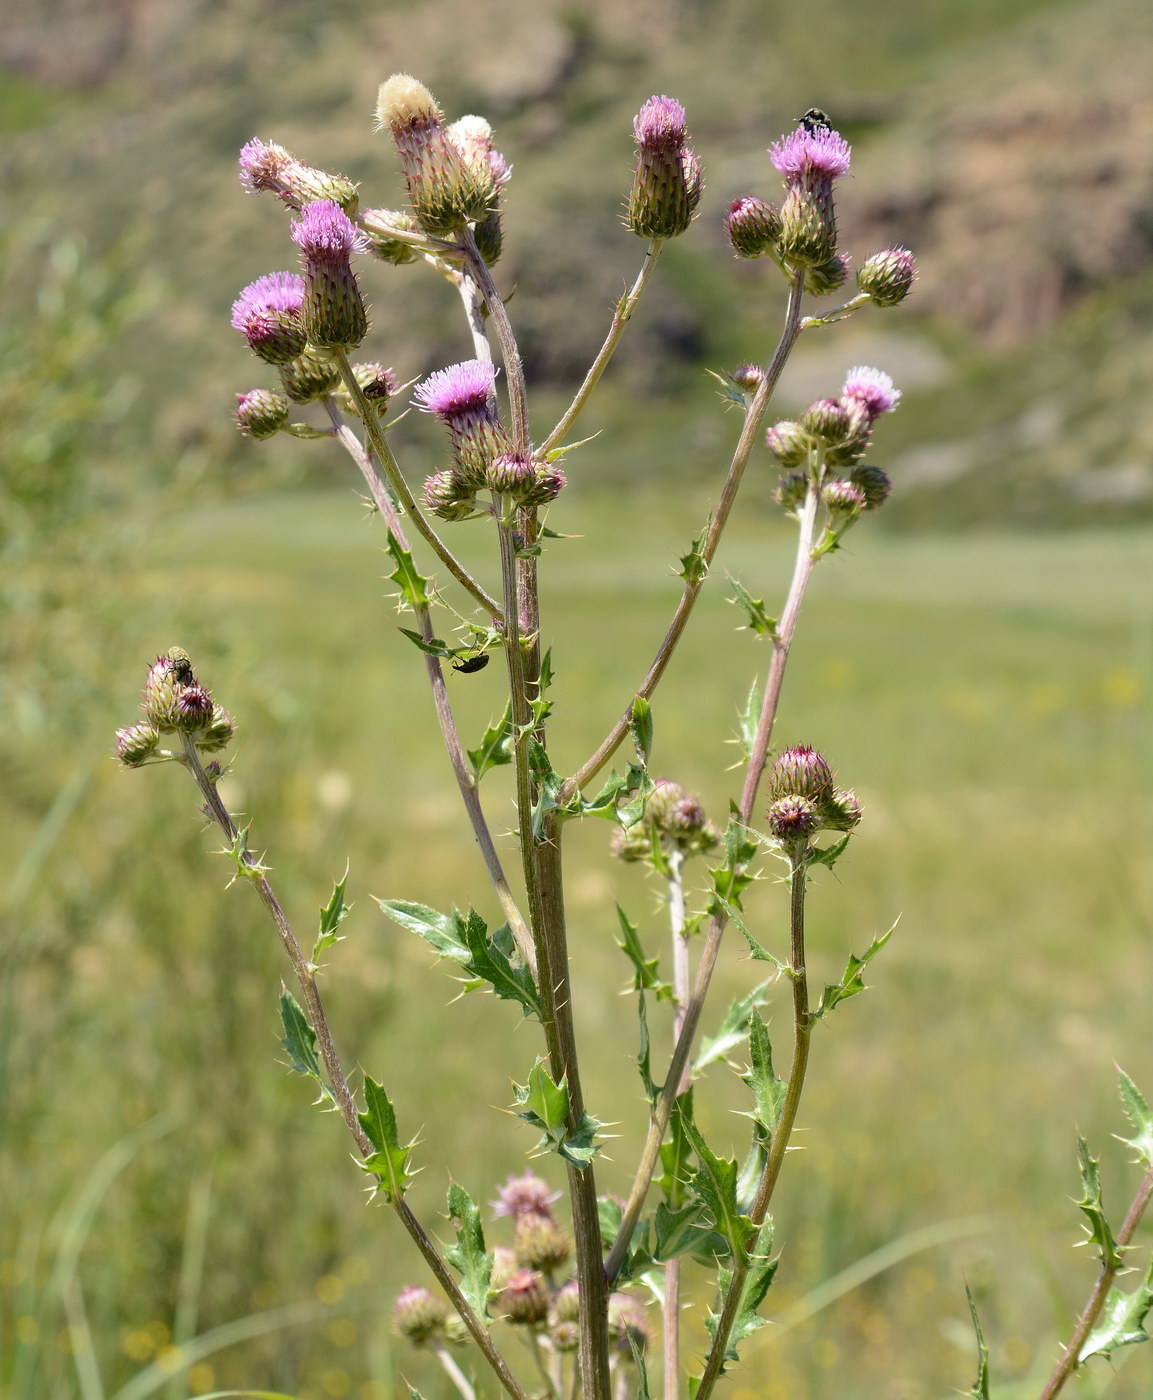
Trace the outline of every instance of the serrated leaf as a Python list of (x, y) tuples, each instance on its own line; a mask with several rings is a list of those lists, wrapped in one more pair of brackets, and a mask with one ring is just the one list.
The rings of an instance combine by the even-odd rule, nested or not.
[(498, 722), (487, 727), (477, 748), (466, 750), (477, 781), (493, 767), (507, 765), (513, 761), (513, 728), (510, 703)]
[(813, 1020), (822, 1018), (843, 1001), (867, 989), (862, 976), (863, 970), (887, 942), (896, 928), (896, 923), (883, 934), (874, 939), (864, 954), (859, 957), (850, 953), (844, 974), (838, 983), (826, 985), (819, 1006), (813, 1014)]
[(746, 867), (756, 854), (758, 847), (749, 835), (747, 827), (740, 821), (739, 816), (734, 814), (730, 818), (724, 837), (724, 862), (721, 866), (710, 869), (709, 874), (713, 884), (715, 905), (721, 905), (726, 901), (739, 906), (740, 895), (755, 878), (746, 873)]
[(777, 620), (767, 614), (763, 600), (754, 599), (736, 577), (729, 576), (729, 581), (733, 591), (733, 596), (726, 600), (743, 609), (747, 619), (743, 625), (759, 636), (767, 636), (773, 639), (777, 638)]
[(441, 638), (435, 637), (426, 640), (420, 632), (399, 626), (397, 630), (410, 639), (419, 650), (426, 654), (432, 655), (442, 659), (451, 659), (458, 654), (458, 649), (452, 647)]
[(623, 781), (623, 790), (630, 794), (629, 800), (616, 808), (616, 818), (619, 825), (625, 830), (637, 824), (643, 817), (646, 805), (656, 786), (645, 767), (631, 763)]
[(820, 865), (832, 869), (847, 847), (851, 838), (851, 834), (846, 834), (829, 847), (811, 847), (806, 858), (806, 865)]
[(716, 1034), (702, 1037), (700, 1050), (693, 1063), (694, 1072), (698, 1072), (714, 1062), (725, 1060), (731, 1052), (743, 1044), (748, 1036), (751, 1019), (759, 1005), (763, 1004), (765, 992), (771, 984), (767, 981), (760, 984), (747, 994), (732, 1002)]
[(445, 1249), (445, 1257), (461, 1276), (461, 1290), (478, 1318), (485, 1317), (493, 1264), (493, 1259), (486, 1251), (483, 1227), (479, 1211), (463, 1187), (454, 1182), (449, 1187), (447, 1197), (447, 1211), (456, 1231), (456, 1243)]
[(316, 1035), (303, 1010), (289, 991), (285, 989), (280, 993), (279, 1008), (284, 1034), (280, 1042), (287, 1054), (292, 1068), (295, 1072), (315, 1080), (320, 1084), (326, 1097), (331, 1097), (327, 1086), (323, 1083), (320, 1063), (316, 1050)]
[(653, 717), (650, 703), (640, 695), (636, 695), (633, 700), (629, 724), (629, 729), (638, 757), (642, 764), (646, 764), (651, 754), (653, 739)]
[(693, 1092), (691, 1088), (676, 1098), (669, 1124), (669, 1136), (661, 1145), (659, 1156), (661, 1171), (655, 1180), (671, 1210), (678, 1210), (685, 1200), (690, 1168), (692, 1144), (685, 1126), (693, 1117)]
[(312, 951), (311, 962), (315, 965), (321, 955), (343, 937), (338, 931), (350, 911), (350, 907), (345, 902), (344, 898), (349, 872), (347, 867), (340, 881), (335, 884), (328, 904), (320, 911), (318, 935)]
[(579, 801), (579, 814), (584, 815), (602, 817), (616, 821), (617, 804), (620, 793), (624, 790), (625, 780), (618, 772), (614, 770), (594, 797), (586, 800), (582, 795)]
[(769, 962), (782, 974), (791, 975), (791, 968), (757, 942), (748, 928), (740, 911), (732, 904), (718, 895), (714, 898), (719, 907), (743, 935), (749, 947), (751, 956), (755, 960)]
[(756, 1225), (739, 1211), (737, 1199), (738, 1165), (735, 1159), (722, 1159), (714, 1154), (693, 1122), (687, 1118), (683, 1121), (685, 1130), (693, 1147), (699, 1165), (692, 1175), (691, 1188), (704, 1207), (709, 1223), (723, 1239), (729, 1257), (738, 1257), (758, 1231)]
[[(526, 749), (530, 773), (538, 791), (538, 796), (532, 812), (532, 833), (534, 841), (540, 841), (543, 835), (545, 819), (549, 813), (563, 809), (556, 799), (563, 785), (563, 780), (553, 767), (545, 747), (534, 737), (530, 737)], [(572, 811), (579, 810), (574, 803)]]
[(750, 1267), (742, 1286), (739, 1307), (727, 1340), (725, 1355), (727, 1360), (738, 1361), (738, 1345), (748, 1336), (766, 1325), (766, 1320), (757, 1314), (773, 1282), (779, 1260), (769, 1257), (773, 1240), (773, 1225), (770, 1219), (761, 1227), (751, 1252)]
[(419, 573), (409, 552), (401, 546), (394, 533), (390, 529), (386, 547), (396, 566), (388, 577), (396, 583), (403, 599), (413, 610), (427, 605), (430, 601), (427, 586), (428, 580)]
[(660, 1263), (685, 1254), (699, 1256), (707, 1250), (708, 1258), (714, 1258), (719, 1250), (723, 1252), (725, 1243), (706, 1217), (701, 1201), (695, 1200), (674, 1210), (664, 1202), (658, 1203), (653, 1219), (653, 1241), (652, 1258)]
[(463, 919), (454, 911), (453, 917), (469, 955), (463, 966), (467, 973), (488, 983), (499, 998), (513, 1000), (520, 1004), (525, 1013), (543, 1017), (542, 1007), (531, 971), (526, 966), (514, 964), (515, 944), (508, 926), (504, 924), (488, 937), (486, 922), (471, 908)]
[(1088, 1236), (1097, 1247), (1102, 1265), (1107, 1268), (1117, 1268), (1121, 1264), (1122, 1256), (1104, 1212), (1098, 1159), (1093, 1157), (1083, 1136), (1078, 1135), (1078, 1157), (1083, 1198), (1076, 1203), (1086, 1218)]
[(659, 1094), (659, 1086), (655, 1085), (651, 1076), (651, 1057), (650, 1040), (644, 991), (637, 990), (639, 1032), (638, 1066), (646, 1098), (650, 1104), (654, 1104)]
[(1153, 1302), (1153, 1259), (1140, 1286), (1131, 1292), (1124, 1292), (1116, 1286), (1110, 1289), (1095, 1327), (1086, 1340), (1077, 1362), (1081, 1365), (1094, 1356), (1106, 1356), (1126, 1346), (1139, 1344), (1150, 1339), (1144, 1324)]
[(759, 680), (755, 679), (752, 684), (744, 707), (738, 716), (741, 746), (746, 762), (751, 758), (759, 725), (762, 705), (762, 690)]
[(400, 1146), (394, 1109), (383, 1087), (366, 1074), (364, 1081), (366, 1110), (358, 1114), (359, 1121), (375, 1150), (361, 1162), (362, 1169), (378, 1178), (380, 1192), (391, 1202), (400, 1201), (413, 1175), (407, 1169), (412, 1144)]
[(543, 1132), (542, 1142), (572, 1164), (583, 1168), (588, 1165), (599, 1149), (597, 1136), (601, 1123), (585, 1112), (572, 1133), (566, 1131), (570, 1107), (567, 1086), (564, 1082), (558, 1084), (551, 1078), (544, 1060), (537, 1058), (526, 1085), (514, 1084), (515, 1104), (519, 1117)]
[(650, 959), (646, 958), (637, 930), (619, 904), (616, 907), (623, 938), (618, 941), (618, 945), (632, 964), (634, 969), (633, 990), (642, 991), (656, 991), (664, 986), (658, 978), (659, 956)]
[(681, 568), (678, 572), (679, 576), (691, 585), (700, 584), (709, 570), (704, 558), (704, 549), (711, 519), (692, 542), (687, 553), (680, 557)]
[(1134, 1082), (1123, 1070), (1119, 1070), (1119, 1085), (1122, 1102), (1126, 1115), (1134, 1131), (1134, 1138), (1119, 1140), (1133, 1149), (1147, 1166), (1153, 1167), (1153, 1115), (1146, 1101)]
[(965, 1400), (989, 1400), (989, 1370), (988, 1365), (989, 1351), (985, 1342), (979, 1316), (970, 1290), (966, 1285), (966, 1293), (976, 1340), (978, 1353), (978, 1371), (973, 1385), (965, 1395)]
[(773, 1065), (771, 1044), (768, 1032), (755, 1006), (750, 1016), (749, 1042), (751, 1066), (748, 1074), (742, 1077), (753, 1091), (755, 1103), (755, 1120), (770, 1139), (776, 1133), (787, 1090), (786, 1083), (777, 1077)]
[(439, 956), (461, 962), (468, 959), (468, 949), (458, 935), (457, 926), (453, 916), (443, 914), (419, 903), (399, 900), (377, 899), (378, 904), (386, 915), (402, 927), (419, 935)]

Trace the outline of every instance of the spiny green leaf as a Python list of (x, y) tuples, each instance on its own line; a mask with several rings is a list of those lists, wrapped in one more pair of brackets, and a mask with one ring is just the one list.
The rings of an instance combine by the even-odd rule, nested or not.
[(541, 729), (552, 712), (552, 702), (545, 698), (554, 678), (550, 649), (546, 650), (542, 656), (539, 675), (534, 685), (535, 696), (528, 701), (532, 717), (531, 725), (533, 729)]
[(551, 1078), (544, 1060), (537, 1058), (526, 1085), (513, 1084), (518, 1116), (543, 1132), (542, 1145), (548, 1146), (566, 1160), (582, 1168), (588, 1165), (599, 1149), (596, 1136), (602, 1124), (585, 1112), (572, 1133), (567, 1132), (570, 1104), (566, 1082), (557, 1083)]
[(1147, 1166), (1153, 1166), (1153, 1114), (1143, 1096), (1133, 1081), (1123, 1070), (1119, 1070), (1119, 1083), (1121, 1099), (1127, 1116), (1134, 1131), (1133, 1139), (1119, 1139), (1133, 1149)]
[(662, 1262), (686, 1254), (709, 1262), (726, 1249), (725, 1242), (713, 1228), (699, 1199), (673, 1210), (664, 1202), (658, 1203), (653, 1220), (654, 1241), (652, 1255), (655, 1261)]
[(762, 705), (762, 690), (759, 680), (753, 680), (744, 708), (739, 714), (740, 742), (746, 763), (751, 757), (759, 724)]
[(749, 1073), (742, 1078), (753, 1090), (756, 1107), (756, 1121), (770, 1138), (775, 1134), (786, 1095), (786, 1084), (775, 1075), (769, 1034), (757, 1009), (753, 1008), (750, 1019), (749, 1040), (751, 1067)]
[(639, 991), (653, 991), (659, 993), (668, 985), (661, 982), (658, 976), (659, 956), (651, 959), (646, 958), (637, 930), (619, 904), (616, 907), (623, 938), (617, 942), (634, 967), (633, 989)]
[(511, 714), (511, 703), (505, 709), (499, 721), (487, 727), (477, 748), (468, 750), (467, 754), (477, 780), (493, 767), (509, 764), (513, 761), (513, 728)]
[(366, 1110), (358, 1114), (359, 1121), (375, 1150), (360, 1164), (364, 1170), (377, 1178), (380, 1192), (391, 1202), (395, 1203), (402, 1198), (412, 1177), (407, 1167), (412, 1145), (399, 1145), (395, 1111), (384, 1089), (367, 1074), (364, 1081)]
[(349, 872), (347, 867), (340, 881), (335, 884), (328, 904), (321, 909), (318, 934), (312, 953), (311, 962), (315, 965), (321, 955), (343, 937), (338, 930), (350, 911), (350, 907), (345, 902), (344, 898)]
[(838, 983), (826, 985), (819, 1006), (813, 1014), (813, 1020), (822, 1018), (843, 1001), (865, 990), (866, 986), (862, 976), (863, 969), (876, 955), (889, 939), (896, 928), (896, 923), (883, 934), (874, 939), (864, 954), (859, 957), (850, 953), (844, 974)]
[(439, 956), (457, 961), (466, 961), (469, 951), (457, 933), (457, 921), (453, 916), (442, 914), (420, 903), (399, 900), (377, 899), (378, 903), (385, 914), (402, 927), (417, 934), (428, 943)]
[(637, 995), (639, 1030), (638, 1068), (641, 1076), (646, 1098), (650, 1104), (654, 1104), (660, 1091), (658, 1086), (653, 1082), (651, 1075), (651, 1058), (650, 1043), (645, 996), (643, 991), (638, 990)]
[(760, 1229), (750, 1255), (750, 1268), (742, 1286), (740, 1304), (726, 1344), (726, 1359), (736, 1362), (739, 1358), (738, 1345), (748, 1336), (767, 1324), (757, 1313), (773, 1281), (779, 1261), (770, 1257), (773, 1238), (773, 1225), (770, 1219)]
[(691, 1121), (693, 1114), (693, 1092), (690, 1087), (674, 1101), (674, 1110), (670, 1117), (669, 1136), (661, 1145), (659, 1158), (661, 1169), (655, 1180), (670, 1209), (677, 1211), (686, 1198), (686, 1191), (689, 1175), (692, 1145), (685, 1127), (686, 1121)]
[(631, 763), (623, 783), (623, 790), (629, 794), (629, 800), (617, 807), (616, 816), (618, 824), (625, 830), (637, 824), (642, 818), (649, 798), (655, 789), (655, 784), (645, 767)]
[(710, 907), (713, 913), (726, 901), (739, 906), (740, 895), (755, 878), (746, 872), (746, 867), (756, 854), (758, 845), (750, 838), (747, 828), (734, 813), (730, 819), (724, 838), (724, 864), (709, 871), (714, 892)]
[(456, 1244), (445, 1249), (445, 1257), (461, 1276), (461, 1290), (475, 1313), (482, 1319), (485, 1315), (493, 1262), (492, 1258), (486, 1251), (484, 1233), (479, 1211), (463, 1187), (454, 1182), (449, 1187), (447, 1197), (447, 1211), (456, 1231)]
[(971, 1292), (966, 1285), (966, 1292), (978, 1350), (978, 1369), (976, 1378), (972, 1387), (965, 1395), (965, 1400), (989, 1400), (989, 1369), (988, 1365), (989, 1351), (985, 1342), (980, 1321)]
[(428, 580), (419, 573), (409, 552), (401, 546), (394, 533), (390, 530), (388, 535), (387, 549), (396, 566), (388, 577), (397, 584), (403, 600), (413, 609), (425, 606), (430, 602), (427, 586)]
[(687, 553), (680, 558), (681, 568), (678, 575), (691, 585), (700, 584), (709, 570), (704, 558), (704, 550), (711, 519), (692, 542)]
[(637, 1393), (636, 1400), (651, 1400), (649, 1383), (645, 1356), (631, 1330), (627, 1334), (631, 1354), (637, 1373)]
[[(547, 459), (550, 463), (562, 458), (568, 453), (594, 440), (600, 435), (599, 431), (584, 439), (552, 449), (547, 455)], [(552, 536), (553, 532), (542, 527), (541, 533)], [(558, 536), (562, 538), (576, 538), (576, 536)]]
[(1118, 1268), (1122, 1261), (1122, 1252), (1116, 1242), (1104, 1212), (1098, 1159), (1093, 1157), (1084, 1138), (1078, 1134), (1078, 1151), (1080, 1174), (1083, 1198), (1076, 1203), (1086, 1218), (1088, 1238), (1098, 1247), (1101, 1264), (1107, 1268)]
[(1082, 1364), (1094, 1356), (1107, 1355), (1125, 1346), (1138, 1344), (1150, 1340), (1144, 1324), (1153, 1302), (1153, 1259), (1139, 1288), (1131, 1292), (1124, 1292), (1115, 1285), (1109, 1292), (1096, 1326), (1086, 1340), (1077, 1363)]
[(280, 1042), (287, 1054), (294, 1071), (316, 1081), (320, 1089), (320, 1100), (334, 1101), (330, 1087), (324, 1081), (316, 1048), (316, 1035), (300, 1006), (290, 992), (285, 989), (280, 994), (279, 1007), (282, 1024), (285, 1033)]
[(733, 1001), (715, 1035), (702, 1037), (700, 1050), (694, 1061), (694, 1071), (699, 1072), (710, 1064), (726, 1059), (731, 1052), (744, 1043), (748, 1036), (751, 1019), (759, 1005), (763, 1003), (766, 991), (771, 984), (767, 981), (760, 984), (747, 994)]
[(769, 962), (782, 974), (791, 975), (792, 969), (774, 955), (762, 947), (753, 937), (739, 910), (729, 902), (716, 895), (716, 903), (742, 934), (748, 943), (751, 955), (754, 960)]
[(488, 983), (499, 998), (517, 1001), (526, 1014), (543, 1015), (540, 1000), (530, 969), (522, 965), (514, 965), (515, 942), (507, 925), (503, 925), (488, 937), (485, 921), (470, 908), (465, 918), (454, 912), (457, 930), (468, 951), (468, 959), (462, 965), (467, 973)]
[(618, 799), (625, 786), (625, 780), (618, 772), (614, 770), (594, 797), (590, 799), (580, 798), (579, 813), (583, 815), (602, 817), (616, 821)]
[(598, 1209), (598, 1218), (602, 1243), (607, 1248), (611, 1247), (619, 1231), (623, 1216), (623, 1210), (620, 1202), (612, 1197), (604, 1196), (599, 1196), (597, 1201)]
[(637, 694), (633, 700), (629, 725), (629, 729), (638, 757), (642, 764), (646, 764), (651, 754), (653, 739), (653, 719), (651, 706), (648, 700)]
[[(553, 768), (546, 749), (535, 737), (529, 737), (527, 755), (530, 772), (538, 790), (538, 798), (532, 813), (532, 833), (534, 842), (539, 842), (543, 835), (545, 820), (549, 813), (562, 810), (561, 804), (556, 800), (563, 785), (563, 779)], [(579, 807), (575, 804), (568, 811), (575, 812)]]
[(746, 408), (749, 402), (749, 397), (744, 390), (733, 377), (725, 372), (718, 372), (711, 370), (705, 371), (720, 383), (722, 387), (720, 396), (727, 402)]
[(397, 630), (410, 639), (419, 650), (425, 653), (443, 659), (452, 659), (457, 653), (457, 649), (452, 647), (442, 639), (438, 637), (433, 637), (426, 640), (419, 632), (399, 626)]
[(777, 636), (777, 620), (767, 614), (763, 600), (754, 599), (736, 577), (728, 576), (734, 595), (726, 600), (744, 609), (748, 621), (743, 625), (758, 635), (768, 636), (774, 640)]
[(693, 1122), (686, 1118), (684, 1126), (700, 1165), (692, 1174), (691, 1187), (705, 1209), (710, 1223), (723, 1240), (729, 1257), (737, 1257), (746, 1247), (758, 1229), (751, 1220), (740, 1212), (737, 1201), (738, 1166), (735, 1159), (721, 1159), (714, 1154)]
[(851, 838), (851, 834), (846, 834), (828, 847), (811, 847), (806, 859), (806, 865), (819, 865), (832, 869), (847, 847)]

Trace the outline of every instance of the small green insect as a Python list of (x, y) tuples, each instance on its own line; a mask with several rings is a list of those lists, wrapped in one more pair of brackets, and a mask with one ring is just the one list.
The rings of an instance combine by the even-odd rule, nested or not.
[(168, 672), (181, 684), (186, 684), (193, 680), (194, 676), (192, 664), (189, 655), (182, 647), (174, 646), (169, 648), (167, 653), (168, 665)]
[(798, 123), (810, 136), (819, 132), (829, 132), (833, 130), (831, 120), (825, 112), (816, 108), (810, 108), (798, 119)]

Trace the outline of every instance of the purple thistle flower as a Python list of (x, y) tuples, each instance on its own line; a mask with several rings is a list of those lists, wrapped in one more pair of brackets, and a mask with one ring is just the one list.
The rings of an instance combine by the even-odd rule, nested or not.
[(329, 200), (315, 200), (305, 207), (299, 220), (292, 227), (292, 238), (307, 260), (326, 261), (332, 263), (347, 262), (353, 253), (368, 251), (369, 242), (366, 236), (357, 229), (338, 205)]
[(239, 159), (240, 169), (240, 180), (247, 193), (258, 193), (264, 191), (281, 192), (281, 181), (286, 170), (295, 160), (285, 148), (253, 138), (241, 150)]
[(843, 397), (856, 399), (864, 405), (872, 422), (883, 413), (893, 411), (901, 399), (901, 392), (894, 388), (892, 378), (883, 371), (866, 366), (855, 366), (848, 371), (841, 393)]
[(240, 181), (247, 192), (254, 193), (265, 191), (275, 193), (287, 207), (298, 212), (309, 202), (324, 199), (332, 200), (348, 212), (355, 212), (358, 204), (357, 188), (347, 177), (306, 166), (281, 146), (254, 139), (244, 146), (240, 153)]
[(292, 227), (292, 237), (302, 252), (305, 288), (302, 319), (309, 341), (318, 348), (348, 351), (359, 345), (367, 333), (367, 315), (350, 261), (352, 254), (367, 251), (369, 241), (351, 222), (341, 208), (330, 200), (317, 200), (306, 205), (300, 219)]
[(244, 331), (250, 314), (300, 313), (304, 295), (304, 280), (297, 273), (285, 271), (267, 274), (246, 286), (233, 304), (230, 324), (239, 331)]
[(652, 96), (642, 107), (634, 119), (633, 127), (634, 137), (639, 146), (669, 145), (680, 148), (686, 138), (686, 113), (682, 104), (667, 96)]
[(851, 148), (837, 132), (830, 129), (807, 130), (803, 125), (769, 147), (769, 153), (773, 164), (790, 185), (807, 183), (814, 179), (834, 180), (847, 174), (850, 168)]
[(496, 373), (495, 367), (489, 362), (474, 359), (453, 365), (434, 373), (414, 389), (413, 397), (420, 407), (451, 426), (462, 420), (491, 409)]

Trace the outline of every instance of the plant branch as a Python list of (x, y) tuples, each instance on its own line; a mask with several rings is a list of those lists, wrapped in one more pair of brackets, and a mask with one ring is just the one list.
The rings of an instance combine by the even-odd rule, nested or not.
[(390, 486), (419, 532), (452, 575), (492, 618), (499, 617), (500, 607), (450, 551), (426, 519), (405, 481), (380, 425), (377, 410), (366, 398), (352, 371), (348, 358), (343, 352), (333, 351), (332, 356), (339, 368), (346, 389), (354, 401), (377, 459), (384, 469)]
[[(1113, 1283), (1120, 1270), (1120, 1264), (1108, 1262), (1103, 1264), (1089, 1299), (1077, 1322), (1069, 1342), (1041, 1394), (1038, 1400), (1054, 1400), (1080, 1363), (1081, 1352), (1104, 1306)], [(1117, 1258), (1130, 1243), (1153, 1194), (1153, 1166), (1146, 1172), (1116, 1237)]]
[[(728, 918), (719, 906), (712, 914), (692, 992), (662, 1090), (653, 1111), (634, 1182), (618, 1233), (605, 1264), (610, 1281), (619, 1271), (644, 1204), (671, 1116), (681, 1077), (688, 1062)], [(767, 758), (787, 661), (802, 604), (814, 564), (812, 555), (818, 497), (816, 482), (811, 482), (799, 524), (798, 545), (792, 580), (774, 640), (768, 680), (738, 812), (740, 821), (747, 826), (751, 820), (755, 801)]]
[[(314, 965), (306, 957), (272, 888), (247, 846), (238, 856), (247, 869), (247, 875), (269, 912), (294, 971), (335, 1104), (362, 1157), (369, 1157), (376, 1150), (362, 1127), (354, 1099), (340, 1061), (316, 981)], [(448, 1266), (402, 1197), (391, 1201), (394, 1209), (508, 1394), (516, 1400), (529, 1400), (490, 1337), (484, 1323), (468, 1304)], [(208, 813), (231, 843), (236, 843), (240, 832), (201, 763), (193, 737), (183, 732), (181, 761), (197, 783)]]
[(618, 300), (606, 338), (570, 405), (539, 449), (543, 456), (562, 443), (585, 406), (615, 352), (627, 325), (647, 285), (663, 246), (663, 240), (655, 239), (649, 243), (641, 269), (632, 287)]
[[(747, 410), (717, 507), (710, 521), (702, 554), (702, 567), (686, 581), (673, 618), (648, 671), (635, 693), (645, 699), (651, 698), (668, 665), (685, 630), (718, 548), (736, 498), (751, 451), (759, 436), (769, 402), (791, 350), (800, 334), (799, 312), (802, 292), (799, 276), (795, 276), (790, 284), (784, 329), (767, 370)], [(571, 796), (597, 774), (611, 758), (627, 733), (632, 713), (632, 700), (630, 704), (594, 753), (564, 786), (560, 796), (562, 802)]]
[(516, 453), (526, 456), (532, 451), (523, 365), (505, 306), (487, 265), (479, 252), (471, 229), (466, 229), (463, 241), (467, 265), (486, 304), (500, 347), (507, 380), (513, 447)]
[[(683, 878), (684, 855), (680, 850), (668, 852), (668, 871), (666, 893), (671, 928), (674, 1008), (674, 1045), (681, 1035), (691, 984), (689, 939), (685, 931), (685, 902)], [(663, 1391), (665, 1400), (680, 1400), (680, 1312), (681, 1258), (675, 1257), (666, 1262), (664, 1269), (665, 1283), (663, 1305)], [(678, 1096), (687, 1089), (691, 1072), (686, 1062), (677, 1085)]]

